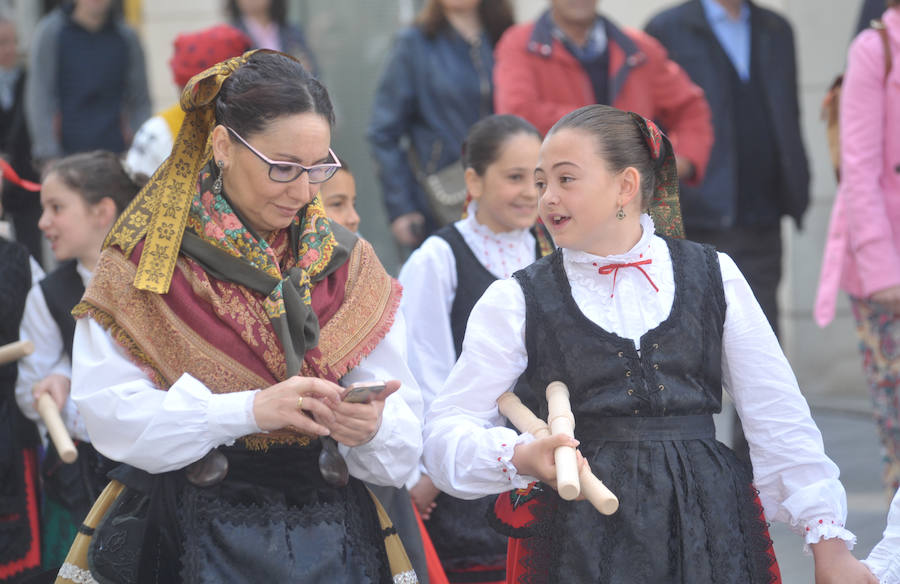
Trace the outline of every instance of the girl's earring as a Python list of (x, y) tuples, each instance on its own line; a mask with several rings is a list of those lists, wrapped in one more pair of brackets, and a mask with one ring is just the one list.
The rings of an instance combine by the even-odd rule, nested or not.
[(616, 218), (621, 221), (622, 220), (626, 217), (626, 213), (624, 211), (623, 207), (619, 207), (619, 208), (616, 214)]
[(212, 190), (215, 195), (220, 195), (222, 191), (223, 187), (223, 178), (224, 162), (220, 160), (215, 163), (219, 170), (218, 175), (212, 187)]

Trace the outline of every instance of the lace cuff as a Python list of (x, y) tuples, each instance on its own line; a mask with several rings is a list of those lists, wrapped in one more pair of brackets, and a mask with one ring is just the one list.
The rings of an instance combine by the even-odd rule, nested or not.
[(857, 542), (857, 538), (853, 533), (846, 529), (843, 523), (838, 521), (826, 519), (818, 519), (808, 522), (803, 529), (804, 539), (804, 545), (803, 550), (807, 555), (811, 554), (810, 544), (817, 543), (824, 539), (831, 539), (835, 538), (843, 540), (847, 545), (848, 549), (852, 550)]
[(529, 433), (518, 434), (514, 442), (505, 442), (500, 444), (500, 455), (496, 458), (500, 466), (500, 471), (507, 480), (510, 489), (519, 489), (526, 488), (528, 484), (537, 480), (536, 478), (531, 476), (518, 474), (516, 467), (512, 464), (512, 459), (516, 445), (527, 444), (535, 440), (534, 436)]

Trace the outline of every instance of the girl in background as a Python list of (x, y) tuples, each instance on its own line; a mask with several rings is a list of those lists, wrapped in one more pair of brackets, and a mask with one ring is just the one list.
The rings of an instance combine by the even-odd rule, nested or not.
[(75, 464), (62, 464), (51, 443), (42, 464), (45, 494), (42, 518), (44, 536), (42, 562), (45, 569), (59, 568), (81, 522), (96, 497), (106, 484), (107, 461), (93, 449), (82, 419), (69, 395), (72, 372), (72, 352), (75, 321), (70, 312), (80, 300), (95, 268), (104, 238), (115, 220), (139, 190), (140, 185), (126, 172), (117, 156), (104, 150), (70, 156), (56, 161), (45, 171), (40, 195), (43, 211), (38, 225), (49, 242), (59, 266), (29, 291), (19, 337), (34, 342), (35, 352), (20, 360), (16, 391), (17, 402), (25, 416), (37, 422), (42, 436), (46, 432), (35, 407), (37, 400), (45, 393), (52, 397), (72, 438), (78, 442), (79, 457)]
[[(422, 391), (426, 410), (439, 392), (461, 351), (468, 318), (473, 306), (493, 281), (506, 278), (553, 250), (543, 226), (537, 225), (537, 193), (534, 187), (533, 172), (540, 145), (540, 135), (530, 123), (513, 115), (493, 115), (476, 123), (471, 129), (463, 147), (463, 159), (467, 189), (472, 198), (466, 218), (444, 227), (428, 238), (403, 266), (399, 278), (404, 287), (401, 309), (409, 323), (420, 323), (407, 329), (410, 367)], [(424, 473), (410, 492), (423, 518), (450, 582), (502, 582), (505, 578), (506, 537), (492, 530), (485, 518), (489, 498), (466, 502), (440, 492)]]
[[(730, 258), (708, 246), (654, 234), (680, 232), (674, 152), (656, 125), (635, 114), (596, 104), (565, 115), (545, 137), (534, 176), (540, 195), (540, 215), (560, 249), (507, 279), (493, 283), (472, 310), (462, 354), (426, 416), (424, 461), (429, 474), (441, 490), (468, 499), (522, 488), (497, 499), (496, 518), (512, 537), (508, 582), (583, 582), (623, 584), (653, 582), (765, 583), (781, 581), (765, 519), (788, 522), (813, 550), (817, 583), (874, 583), (871, 573), (849, 553), (856, 537), (845, 529), (846, 494), (781, 349), (747, 283)], [(557, 379), (569, 385), (577, 441), (560, 435), (538, 439), (508, 428), (495, 403), (500, 394), (513, 390), (540, 418), (547, 419), (546, 386)], [(621, 501), (614, 515), (602, 516), (586, 501), (562, 501), (552, 488), (556, 477), (552, 454), (558, 445), (580, 446), (585, 459)], [(732, 394), (749, 442), (753, 471), (715, 438), (712, 414), (721, 409), (722, 386)], [(656, 217), (645, 214), (653, 201)]]
[[(376, 495), (390, 517), (403, 543), (411, 564), (422, 584), (429, 584), (428, 576), (429, 568), (426, 558), (427, 554), (423, 544), (423, 539), (411, 503), (410, 495), (405, 486), (398, 488), (367, 483), (367, 487)], [(350, 231), (359, 234), (360, 218), (356, 209), (356, 184), (355, 179), (345, 159), (337, 155), (337, 160), (341, 166), (332, 177), (322, 184), (319, 192), (327, 217)]]
[(356, 200), (357, 196), (355, 179), (345, 160), (338, 156), (341, 167), (329, 180), (322, 184), (320, 191), (324, 208), (329, 219), (336, 222), (355, 234), (359, 231), (360, 219), (356, 209)]

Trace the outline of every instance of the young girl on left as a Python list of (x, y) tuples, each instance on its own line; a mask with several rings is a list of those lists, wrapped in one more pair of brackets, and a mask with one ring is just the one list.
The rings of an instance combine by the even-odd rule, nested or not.
[(69, 156), (57, 161), (44, 171), (40, 197), (43, 210), (38, 226), (48, 240), (59, 266), (28, 292), (19, 338), (34, 342), (35, 351), (20, 361), (16, 390), (16, 400), (23, 413), (38, 424), (42, 437), (46, 433), (35, 406), (42, 394), (49, 394), (59, 409), (62, 419), (78, 448), (78, 460), (72, 464), (62, 464), (52, 444), (48, 443), (41, 470), (44, 490), (42, 564), (46, 570), (60, 566), (81, 522), (96, 497), (106, 484), (107, 461), (92, 448), (83, 422), (69, 395), (72, 370), (71, 360), (75, 322), (70, 312), (80, 300), (95, 268), (106, 234), (120, 213), (137, 193), (140, 186), (126, 171), (116, 155), (103, 150)]

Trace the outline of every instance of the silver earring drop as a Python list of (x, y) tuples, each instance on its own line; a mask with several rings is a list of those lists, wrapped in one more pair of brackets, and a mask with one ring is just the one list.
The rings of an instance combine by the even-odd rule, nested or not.
[(616, 214), (616, 218), (621, 221), (622, 220), (626, 217), (626, 213), (625, 213), (623, 208), (621, 207), (620, 206)]
[(215, 163), (219, 171), (217, 177), (212, 187), (212, 192), (216, 195), (220, 195), (222, 191), (223, 187), (223, 178), (224, 162), (220, 160)]

